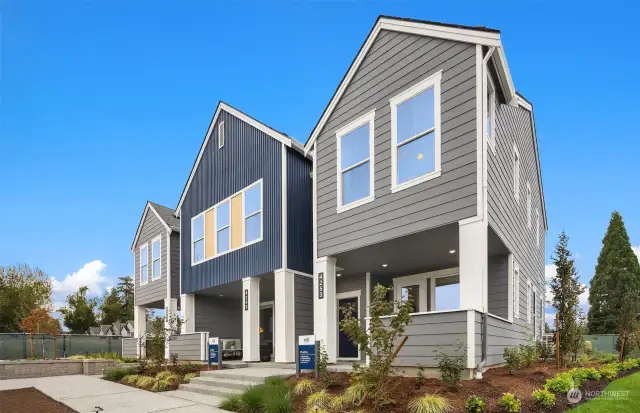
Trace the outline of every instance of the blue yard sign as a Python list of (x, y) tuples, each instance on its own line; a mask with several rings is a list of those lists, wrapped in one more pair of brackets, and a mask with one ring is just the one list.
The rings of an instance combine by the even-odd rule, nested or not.
[(219, 351), (219, 339), (216, 337), (211, 338), (210, 336), (208, 346), (208, 361), (210, 365), (212, 364), (216, 364), (218, 363)]
[(315, 368), (316, 357), (315, 350), (315, 335), (307, 335), (305, 336), (299, 336), (299, 366), (301, 370), (314, 370)]

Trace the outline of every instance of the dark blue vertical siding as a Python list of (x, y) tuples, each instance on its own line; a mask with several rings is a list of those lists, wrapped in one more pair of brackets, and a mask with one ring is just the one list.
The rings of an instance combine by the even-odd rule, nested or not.
[[(250, 125), (222, 110), (214, 126), (212, 134), (183, 203), (181, 213), (182, 293), (188, 293), (272, 271), (282, 267), (282, 196), (281, 167), (282, 147), (281, 143)], [(257, 243), (199, 264), (191, 266), (191, 218), (259, 179), (263, 179), (263, 240)], [(225, 120), (225, 143), (223, 149), (218, 149), (217, 125), (221, 120)]]
[(310, 176), (313, 163), (291, 148), (287, 148), (287, 257), (287, 264), (288, 268), (310, 274), (313, 272), (313, 231), (312, 190), (312, 180)]

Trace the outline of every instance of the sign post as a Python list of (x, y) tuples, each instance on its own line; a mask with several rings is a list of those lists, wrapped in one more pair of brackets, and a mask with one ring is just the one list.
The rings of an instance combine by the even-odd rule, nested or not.
[(219, 337), (210, 337), (208, 345), (208, 363), (210, 367), (213, 364), (217, 364), (218, 370), (222, 370), (222, 358), (221, 353), (219, 350)]
[(316, 359), (316, 343), (314, 335), (309, 335), (305, 336), (299, 336), (298, 345), (298, 365), (297, 370), (316, 370), (317, 366)]

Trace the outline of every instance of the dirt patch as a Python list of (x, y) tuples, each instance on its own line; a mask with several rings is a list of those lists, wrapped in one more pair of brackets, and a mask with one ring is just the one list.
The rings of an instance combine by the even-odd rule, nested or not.
[(32, 387), (20, 389), (0, 391), (0, 411), (4, 412), (21, 413), (43, 412), (52, 413), (77, 413), (76, 411), (63, 404), (56, 401)]
[[(506, 392), (512, 393), (522, 400), (522, 412), (543, 412), (556, 413), (565, 412), (570, 406), (565, 395), (558, 395), (556, 404), (552, 409), (542, 410), (535, 404), (531, 395), (533, 391), (542, 387), (547, 379), (553, 377), (556, 373), (570, 370), (566, 367), (558, 370), (552, 365), (541, 363), (537, 363), (530, 368), (517, 371), (514, 375), (510, 375), (506, 367), (494, 368), (484, 373), (482, 380), (464, 380), (458, 388), (452, 389), (446, 386), (438, 379), (424, 379), (422, 387), (416, 387), (416, 378), (404, 377), (396, 377), (397, 388), (394, 392), (396, 404), (389, 409), (389, 413), (406, 413), (408, 400), (427, 394), (437, 394), (446, 398), (452, 405), (454, 412), (465, 412), (464, 405), (469, 396), (475, 395), (485, 400), (487, 413), (500, 413), (499, 398)], [(327, 390), (332, 394), (342, 393), (349, 386), (349, 375), (345, 373), (336, 373), (338, 377), (338, 385)], [(609, 382), (605, 380), (585, 382), (580, 389), (591, 391), (604, 389)], [(302, 413), (306, 411), (305, 397), (295, 397), (294, 402), (294, 413)], [(620, 373), (618, 377), (623, 377), (640, 369)], [(291, 383), (295, 383), (295, 377), (289, 379)]]

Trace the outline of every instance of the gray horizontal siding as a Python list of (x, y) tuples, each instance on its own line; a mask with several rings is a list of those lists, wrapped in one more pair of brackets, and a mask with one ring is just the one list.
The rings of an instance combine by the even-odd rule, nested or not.
[[(134, 299), (135, 305), (142, 306), (164, 300), (167, 296), (167, 267), (167, 232), (166, 228), (153, 211), (148, 210), (142, 225), (136, 245), (134, 246), (135, 266), (135, 294)], [(152, 280), (151, 275), (151, 265), (152, 261), (151, 240), (159, 235), (162, 237), (161, 242), (161, 279)], [(149, 248), (148, 259), (148, 268), (149, 280), (148, 284), (140, 285), (140, 247), (146, 244)], [(161, 307), (165, 306), (162, 302)]]
[[(182, 293), (192, 293), (204, 289), (272, 271), (282, 267), (282, 186), (281, 182), (282, 168), (282, 144), (259, 130), (224, 111), (221, 111), (211, 137), (202, 157), (182, 206), (181, 215)], [(191, 266), (191, 218), (255, 182), (263, 178), (263, 240), (259, 242), (199, 264)], [(217, 141), (218, 125), (223, 119), (225, 123), (225, 143), (223, 149), (218, 149)]]
[(199, 295), (195, 295), (195, 331), (202, 332), (209, 332), (211, 337), (217, 337), (225, 339), (241, 339), (243, 322), (242, 317), (242, 304), (241, 300)]
[(517, 322), (512, 324), (512, 323), (489, 316), (487, 327), (487, 366), (504, 363), (503, 353), (505, 347), (512, 347), (518, 345), (527, 344), (527, 339), (529, 335), (526, 324)]
[[(382, 31), (374, 43), (318, 137), (317, 146), (317, 195), (318, 256), (331, 255), (460, 220), (476, 214), (476, 159), (475, 92), (475, 46), (414, 35)], [(389, 99), (441, 69), (443, 70), (441, 104), (442, 176), (396, 193), (391, 193), (391, 140)], [(375, 108), (375, 201), (340, 214), (336, 213), (337, 186), (336, 167), (336, 130)]]
[(179, 360), (203, 361), (202, 359), (201, 350), (203, 343), (202, 334), (187, 334), (177, 336), (170, 344), (170, 353), (178, 355)]
[(488, 258), (488, 267), (489, 271), (488, 278), (488, 309), (489, 313), (493, 314), (506, 319), (508, 318), (508, 307), (509, 303), (508, 296), (508, 281), (509, 283), (508, 266), (509, 259), (507, 255), (504, 256), (494, 256)]
[(127, 357), (137, 357), (137, 344), (138, 340), (134, 338), (126, 339), (128, 338), (123, 338), (122, 341), (122, 356)]
[(299, 275), (295, 275), (294, 281), (295, 309), (295, 333), (296, 337), (302, 335), (310, 335), (314, 333), (313, 296), (313, 278)]
[[(467, 324), (467, 311), (430, 314), (421, 314), (412, 316), (411, 323), (405, 329), (405, 335), (409, 337), (394, 362), (394, 366), (402, 366), (407, 367), (420, 365), (428, 367), (433, 367), (437, 365), (436, 350), (440, 349), (451, 355), (458, 355), (466, 350)], [(459, 342), (460, 348), (456, 347)]]
[(482, 348), (483, 344), (482, 327), (482, 314), (476, 311), (475, 314), (474, 332), (475, 342), (475, 367), (481, 362), (482, 358)]
[(170, 263), (171, 269), (171, 298), (179, 299), (180, 294), (180, 236), (178, 232), (173, 232), (171, 235), (170, 245), (171, 253)]
[(313, 218), (312, 195), (312, 180), (310, 175), (312, 168), (312, 162), (294, 150), (287, 148), (287, 264), (288, 268), (309, 274), (313, 273)]

